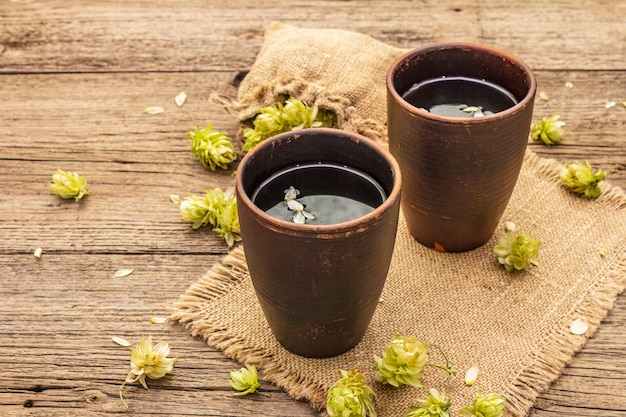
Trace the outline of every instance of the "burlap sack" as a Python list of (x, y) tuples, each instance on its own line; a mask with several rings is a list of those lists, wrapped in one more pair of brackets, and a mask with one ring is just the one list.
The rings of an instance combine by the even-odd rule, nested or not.
[(311, 106), (317, 103), (319, 107), (332, 110), (336, 113), (339, 127), (344, 130), (356, 132), (385, 144), (386, 140), (386, 96), (385, 77), (388, 68), (405, 50), (387, 45), (363, 34), (333, 29), (303, 29), (276, 22), (270, 25), (265, 35), (265, 40), (254, 64), (240, 85), (236, 107), (239, 121), (246, 122), (253, 118), (261, 108), (281, 102), (291, 95)]

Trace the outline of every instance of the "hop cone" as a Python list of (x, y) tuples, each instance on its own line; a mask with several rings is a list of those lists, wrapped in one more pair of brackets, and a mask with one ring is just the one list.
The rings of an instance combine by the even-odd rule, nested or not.
[(480, 395), (475, 396), (473, 402), (472, 406), (467, 406), (459, 409), (459, 414), (464, 417), (501, 417), (503, 413), (505, 400), (503, 397), (493, 393), (484, 396)]
[(329, 390), (327, 397), (327, 401), (326, 410), (331, 417), (376, 417), (377, 415), (373, 404), (374, 392), (365, 380), (365, 377), (356, 367), (348, 371), (340, 370), (341, 377)]
[(423, 369), (427, 363), (429, 355), (429, 345), (419, 341), (414, 337), (406, 337), (398, 335), (387, 346), (382, 357), (374, 356), (375, 360), (376, 380), (384, 384), (388, 384), (397, 387), (403, 384), (418, 387), (422, 387), (421, 377)]
[(228, 169), (228, 164), (236, 160), (237, 157), (231, 140), (226, 134), (226, 132), (219, 132), (212, 129), (212, 125), (208, 124), (204, 129), (195, 128), (194, 132), (188, 132), (187, 135), (191, 140), (191, 150), (193, 155), (197, 157), (204, 166), (215, 171), (217, 167), (224, 169)]
[(559, 180), (563, 185), (571, 191), (580, 195), (585, 198), (596, 198), (602, 193), (598, 185), (607, 176), (600, 169), (594, 174), (590, 164), (587, 160), (583, 163), (577, 161), (565, 165), (560, 175)]
[(450, 417), (448, 410), (451, 405), (450, 398), (443, 392), (439, 393), (436, 389), (432, 388), (429, 391), (429, 395), (424, 399), (419, 400), (423, 404), (419, 406), (410, 406), (410, 412), (404, 416), (406, 417)]

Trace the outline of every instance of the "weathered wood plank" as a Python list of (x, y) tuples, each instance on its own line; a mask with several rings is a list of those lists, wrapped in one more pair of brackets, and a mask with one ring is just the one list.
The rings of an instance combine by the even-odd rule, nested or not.
[(408, 48), (444, 41), (467, 41), (484, 43), (516, 53), (536, 69), (607, 70), (623, 70), (626, 64), (622, 58), (626, 50), (623, 21), (626, 10), (626, 1), (581, 2), (575, 1), (546, 2), (539, 0), (512, 3), (505, 0), (484, 2), (386, 1), (384, 7), (377, 1), (316, 1), (263, 4), (249, 0), (228, 3), (187, 1), (184, 8), (176, 1), (150, 0), (127, 2), (94, 3), (86, 0), (67, 2), (58, 0), (45, 2), (4, 2), (0, 15), (3, 28), (0, 32), (0, 72), (88, 72), (238, 70), (251, 65), (261, 44), (264, 28), (274, 20), (301, 26), (320, 28), (343, 28), (362, 32), (388, 43)]
[[(294, 402), (272, 384), (264, 383), (262, 388), (271, 395), (270, 400), (260, 397), (245, 399), (234, 398), (227, 383), (229, 371), (239, 366), (194, 337), (190, 338), (178, 324), (153, 325), (149, 317), (165, 315), (167, 307), (216, 260), (217, 256), (179, 254), (118, 255), (45, 253), (39, 261), (30, 254), (15, 255), (0, 261), (3, 300), (0, 311), (4, 324), (0, 329), (0, 362), (4, 384), (9, 384), (0, 393), (0, 403), (9, 415), (88, 415), (102, 412), (121, 412), (118, 389), (128, 369), (128, 350), (111, 342), (111, 336), (120, 336), (134, 342), (142, 334), (152, 334), (155, 340), (169, 340), (174, 354), (180, 358), (173, 374), (162, 380), (150, 382), (150, 392), (134, 386), (126, 388), (126, 396), (136, 415), (207, 415), (214, 416), (253, 415), (261, 409), (267, 416), (312, 416), (316, 413), (305, 403)], [(614, 416), (626, 409), (626, 394), (622, 391), (626, 377), (626, 356), (619, 354), (626, 349), (626, 298), (621, 297), (598, 332), (565, 371), (562, 377), (541, 398), (532, 416), (577, 415)], [(113, 278), (112, 274), (118, 267), (136, 267), (135, 274), (125, 278)], [(32, 306), (26, 311), (22, 305)], [(40, 409), (40, 414), (29, 413)]]
[[(211, 121), (214, 127), (235, 136), (238, 129), (235, 118), (225, 110), (209, 103), (207, 98), (213, 93), (236, 97), (236, 88), (232, 83), (237, 73), (201, 73), (13, 75), (0, 75), (6, 96), (11, 98), (0, 103), (4, 123), (0, 126), (0, 145), (2, 149), (0, 172), (7, 187), (16, 193), (40, 193), (46, 179), (57, 168), (79, 170), (90, 179), (103, 195), (132, 196), (137, 194), (139, 188), (149, 187), (149, 194), (154, 197), (173, 193), (198, 192), (209, 186), (206, 178), (216, 179), (219, 185), (228, 184), (230, 172), (219, 171), (216, 175), (198, 164), (191, 154), (186, 132)], [(531, 148), (540, 155), (561, 160), (586, 159), (608, 171), (616, 171), (608, 178), (618, 185), (626, 186), (626, 145), (623, 134), (626, 129), (626, 108), (621, 103), (626, 86), (626, 79), (604, 71), (537, 71), (539, 89), (551, 96), (549, 101), (536, 100), (535, 120), (558, 113), (566, 123), (566, 137), (559, 146), (547, 147), (540, 143), (532, 143)], [(184, 89), (190, 98), (182, 108), (178, 108), (173, 101), (174, 96)], [(151, 105), (164, 106), (165, 114), (147, 116), (142, 110)], [(604, 108), (607, 101), (616, 101), (616, 106), (611, 109)], [(565, 88), (565, 81), (573, 82), (574, 88)], [(23, 181), (33, 182), (34, 190)], [(27, 178), (21, 174), (26, 171), (32, 173)], [(124, 181), (116, 185), (114, 177)], [(189, 183), (188, 191), (182, 190)]]

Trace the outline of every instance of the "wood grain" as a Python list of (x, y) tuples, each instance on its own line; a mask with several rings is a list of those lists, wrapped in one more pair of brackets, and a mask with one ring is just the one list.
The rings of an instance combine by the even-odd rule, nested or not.
[[(261, 388), (271, 396), (233, 397), (227, 373), (240, 366), (173, 323), (152, 324), (149, 317), (166, 315), (167, 308), (215, 262), (227, 252), (226, 246), (207, 230), (194, 231), (181, 220), (169, 194), (184, 196), (232, 184), (232, 170), (213, 172), (202, 167), (189, 151), (188, 131), (208, 123), (235, 136), (238, 127), (232, 114), (207, 100), (213, 92), (235, 98), (238, 81), (252, 65), (262, 42), (264, 28), (273, 20), (309, 27), (336, 27), (362, 32), (388, 43), (407, 48), (443, 41), (476, 41), (505, 49), (521, 57), (535, 70), (540, 88), (551, 100), (535, 102), (535, 119), (558, 113), (567, 124), (564, 142), (551, 148), (535, 142), (529, 147), (540, 155), (563, 161), (587, 159), (610, 173), (609, 181), (626, 188), (626, 108), (620, 104), (626, 99), (626, 1), (436, 1), (309, 1), (305, 2), (211, 1), (11, 1), (0, 1), (0, 297), (0, 416), (100, 416), (121, 413), (150, 416), (316, 416), (307, 403), (295, 401), (265, 380)], [(622, 294), (600, 328), (549, 389), (540, 396), (531, 417), (626, 416), (626, 297)], [(110, 341), (113, 335), (135, 340), (148, 333), (158, 340), (168, 340), (178, 360), (173, 376), (151, 382), (149, 392), (133, 384), (124, 389), (131, 410), (124, 409), (117, 395), (128, 370), (128, 351)], [(81, 172), (88, 179), (91, 195), (79, 203), (59, 200), (46, 189), (52, 173), (57, 168)], [(149, 106), (164, 106), (164, 114), (147, 115), (142, 111)], [(130, 277), (113, 278), (119, 268), (135, 268)], [(183, 90), (189, 99), (180, 109), (173, 98)], [(32, 255), (36, 247), (44, 248), (41, 260)], [(607, 101), (618, 102), (611, 110), (604, 107)]]

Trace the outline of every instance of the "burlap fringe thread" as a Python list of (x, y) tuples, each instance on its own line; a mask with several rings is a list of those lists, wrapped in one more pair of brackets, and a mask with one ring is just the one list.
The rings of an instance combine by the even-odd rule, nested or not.
[[(564, 317), (558, 326), (553, 329), (543, 340), (537, 352), (522, 365), (522, 370), (504, 395), (507, 399), (507, 408), (511, 415), (518, 417), (524, 416), (534, 404), (539, 394), (549, 388), (550, 384), (557, 379), (566, 365), (570, 363), (576, 353), (581, 350), (584, 344), (580, 342), (580, 337), (569, 332), (570, 318)], [(617, 263), (608, 274), (608, 281), (602, 286), (596, 286), (595, 290), (589, 293), (582, 302), (582, 311), (589, 324), (589, 329), (585, 337), (585, 341), (595, 333), (613, 305), (616, 297), (626, 289), (626, 253), (621, 253)], [(547, 180), (557, 181), (557, 174), (564, 166), (554, 159), (540, 157), (528, 150), (524, 164), (540, 177)], [(597, 203), (609, 208), (618, 209), (626, 209), (626, 194), (622, 188), (601, 182), (602, 195), (598, 198)]]
[(243, 247), (240, 245), (231, 251), (219, 264), (215, 264), (207, 273), (184, 294), (170, 310), (170, 320), (175, 320), (183, 324), (193, 337), (201, 336), (208, 345), (221, 350), (226, 356), (243, 364), (257, 365), (262, 371), (262, 377), (282, 388), (297, 400), (308, 400), (314, 408), (320, 409), (325, 406), (326, 398), (325, 387), (315, 384), (281, 368), (272, 358), (263, 351), (250, 346), (241, 338), (233, 334), (228, 330), (203, 319), (202, 304), (223, 294), (231, 290), (233, 286), (248, 278), (248, 272)]
[[(254, 364), (260, 368), (265, 379), (284, 389), (295, 399), (309, 401), (312, 406), (319, 410), (326, 406), (326, 388), (285, 371), (264, 351), (249, 346), (245, 341), (228, 330), (202, 319), (202, 304), (230, 291), (234, 285), (248, 278), (244, 252), (241, 245), (229, 253), (220, 264), (215, 265), (170, 308), (170, 319), (182, 322), (192, 336), (202, 336), (209, 345), (223, 351), (226, 356), (243, 364)], [(533, 405), (540, 393), (548, 388), (583, 345), (579, 336), (569, 333), (569, 318), (564, 317), (560, 325), (544, 338), (537, 352), (524, 363), (515, 381), (503, 395), (507, 398), (507, 413), (516, 417), (524, 416)], [(622, 253), (608, 276), (608, 282), (596, 287), (582, 302), (582, 309), (590, 325), (585, 340), (593, 335), (613, 305), (615, 298), (626, 288), (626, 253)], [(528, 150), (524, 162), (531, 170), (544, 179), (556, 181), (555, 172), (559, 172), (562, 166), (557, 160), (541, 158)], [(626, 194), (622, 188), (602, 183), (602, 194), (596, 202), (608, 208), (626, 209)]]

